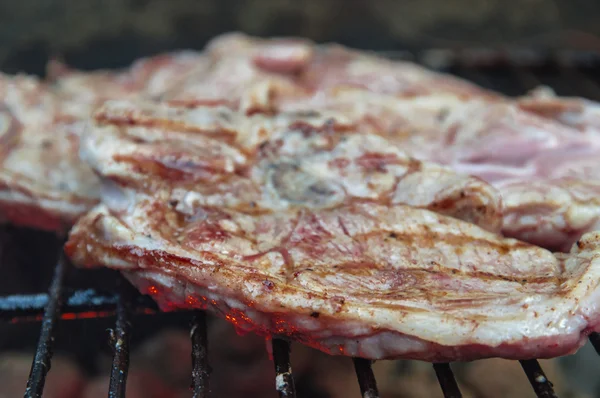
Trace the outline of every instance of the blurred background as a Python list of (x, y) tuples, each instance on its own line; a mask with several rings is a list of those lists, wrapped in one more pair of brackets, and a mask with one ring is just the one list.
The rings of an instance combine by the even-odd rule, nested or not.
[(259, 36), (288, 35), (302, 36), (321, 42), (333, 41), (359, 48), (377, 50), (478, 47), (493, 48), (534, 47), (540, 49), (554, 49), (559, 48), (596, 50), (600, 48), (600, 2), (593, 0), (376, 0), (171, 0), (30, 0), (16, 1), (2, 0), (0, 4), (0, 70), (8, 72), (24, 71), (32, 73), (43, 73), (48, 56), (60, 56), (71, 65), (88, 69), (92, 68), (124, 66), (136, 58), (175, 48), (201, 49), (209, 39), (221, 33), (236, 30)]
[[(87, 70), (123, 67), (138, 58), (176, 49), (202, 49), (207, 41), (224, 32), (239, 31), (258, 36), (303, 36), (319, 42), (335, 42), (356, 48), (386, 52), (417, 52), (429, 49), (532, 50), (546, 52), (566, 50), (597, 54), (600, 49), (600, 2), (593, 0), (417, 0), (397, 1), (337, 0), (27, 0), (0, 0), (0, 71), (7, 73), (22, 72), (43, 75), (49, 58), (58, 58), (73, 67)], [(163, 317), (134, 319), (133, 354), (128, 397), (182, 398), (189, 395), (190, 348), (187, 318)], [(61, 322), (57, 338), (57, 355), (44, 397), (89, 398), (106, 396), (110, 356), (107, 331), (115, 322), (111, 320)], [(264, 341), (254, 336), (239, 336), (224, 322), (212, 320), (210, 324), (210, 355), (214, 370), (213, 385), (214, 397), (275, 397), (273, 365), (266, 353)], [(0, 228), (0, 295), (47, 290), (60, 240), (49, 234), (7, 226)], [(346, 358), (333, 358), (294, 344), (292, 357), (300, 397), (360, 397), (351, 362)], [(456, 365), (455, 369), (465, 397), (534, 397), (518, 362), (489, 360)], [(40, 324), (32, 324), (2, 325), (0, 332), (0, 398), (22, 396)], [(600, 360), (589, 346), (575, 356), (541, 363), (562, 397), (600, 397), (600, 384), (597, 370)], [(384, 362), (374, 366), (382, 397), (442, 397), (430, 365), (406, 361)], [(90, 278), (77, 273), (69, 283), (88, 286), (110, 285), (115, 277), (111, 274)]]

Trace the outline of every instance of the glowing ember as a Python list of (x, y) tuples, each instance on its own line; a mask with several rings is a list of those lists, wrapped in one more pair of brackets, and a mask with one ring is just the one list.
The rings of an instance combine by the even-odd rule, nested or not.
[(199, 303), (199, 301), (197, 298), (188, 295), (185, 300), (186, 304), (190, 305), (191, 306), (197, 307)]
[(277, 319), (275, 322), (275, 332), (278, 334), (286, 334), (286, 333), (288, 329), (288, 325), (285, 321), (281, 319)]

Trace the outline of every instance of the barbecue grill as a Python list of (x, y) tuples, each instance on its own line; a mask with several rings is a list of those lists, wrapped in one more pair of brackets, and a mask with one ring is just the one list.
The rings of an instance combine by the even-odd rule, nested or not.
[[(42, 397), (46, 376), (51, 368), (55, 330), (58, 323), (78, 319), (111, 317), (115, 319), (114, 328), (108, 336), (114, 352), (108, 394), (112, 398), (124, 397), (129, 365), (129, 346), (132, 333), (132, 319), (141, 313), (153, 317), (164, 317), (150, 298), (139, 294), (115, 272), (114, 278), (119, 281), (111, 292), (103, 293), (93, 289), (83, 289), (67, 284), (67, 275), (73, 272), (62, 250), (47, 294), (15, 294), (0, 298), (0, 320), (13, 323), (28, 321), (40, 322), (41, 328), (27, 386), (23, 386), (26, 397)], [(559, 52), (547, 53), (528, 51), (489, 51), (476, 50), (431, 50), (418, 53), (381, 53), (388, 58), (411, 60), (468, 79), (482, 86), (511, 95), (521, 94), (540, 85), (550, 86), (563, 96), (581, 96), (600, 101), (600, 54), (580, 52)], [(180, 313), (189, 319), (192, 345), (191, 358), (192, 362), (191, 387), (195, 398), (209, 397), (211, 369), (208, 360), (207, 322), (205, 313), (200, 310)], [(272, 342), (276, 378), (273, 383), (280, 397), (296, 397), (290, 354), (290, 343), (282, 336), (274, 336)], [(547, 379), (536, 359), (519, 361), (537, 397), (556, 397), (551, 381)], [(379, 396), (370, 361), (353, 357), (354, 366), (363, 398), (374, 398)], [(436, 363), (433, 368), (445, 397), (462, 397), (449, 363)], [(591, 334), (590, 341), (600, 355), (600, 334)]]

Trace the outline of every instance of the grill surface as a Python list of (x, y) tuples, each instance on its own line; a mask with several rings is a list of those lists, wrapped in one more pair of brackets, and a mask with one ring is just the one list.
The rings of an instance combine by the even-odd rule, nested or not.
[[(123, 280), (116, 292), (102, 293), (91, 289), (67, 291), (65, 285), (69, 264), (61, 253), (48, 294), (13, 295), (0, 298), (0, 320), (15, 323), (25, 321), (41, 321), (41, 330), (25, 393), (26, 398), (41, 398), (46, 377), (51, 365), (54, 329), (58, 321), (87, 318), (116, 317), (115, 329), (110, 332), (110, 342), (113, 348), (113, 357), (109, 389), (109, 398), (124, 397), (129, 365), (129, 342), (131, 334), (131, 317), (137, 314), (156, 314), (157, 307), (148, 297), (132, 293), (130, 286)], [(580, 96), (600, 101), (600, 85), (598, 80), (600, 68), (600, 54), (570, 53), (542, 54), (528, 51), (496, 52), (473, 51), (430, 51), (417, 54), (403, 53), (382, 53), (391, 58), (413, 60), (442, 71), (446, 71), (475, 82), (485, 87), (510, 95), (519, 95), (540, 85), (549, 85), (561, 96)], [(204, 398), (210, 395), (209, 381), (208, 346), (205, 314), (201, 312), (188, 312), (191, 320), (192, 360), (192, 388), (194, 398)], [(275, 337), (272, 342), (276, 376), (275, 385), (280, 397), (292, 398), (296, 396), (290, 360), (290, 343)], [(525, 360), (520, 363), (537, 397), (556, 397), (552, 384), (546, 377), (537, 360)], [(379, 396), (370, 361), (354, 357), (354, 365), (363, 398), (375, 398)], [(432, 365), (445, 397), (462, 397), (449, 364), (442, 363)], [(600, 335), (592, 334), (589, 340), (600, 355)]]

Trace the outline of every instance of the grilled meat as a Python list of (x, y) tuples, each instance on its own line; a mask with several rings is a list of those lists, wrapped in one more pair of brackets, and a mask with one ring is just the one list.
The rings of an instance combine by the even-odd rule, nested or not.
[(67, 232), (77, 218), (99, 202), (100, 181), (89, 167), (78, 156), (80, 135), (93, 109), (105, 100), (111, 98), (130, 98), (149, 97), (163, 91), (175, 76), (180, 76), (183, 71), (195, 69), (200, 61), (200, 54), (181, 52), (139, 60), (129, 70), (113, 72), (106, 71), (84, 72), (71, 70), (55, 62), (49, 66), (50, 81), (41, 81), (34, 77), (0, 75), (0, 222), (6, 221), (25, 226), (60, 232)]
[(163, 199), (129, 192), (120, 208), (97, 207), (76, 224), (66, 248), (77, 265), (103, 264), (122, 271), (141, 291), (152, 295), (165, 311), (180, 308), (205, 308), (230, 321), (242, 330), (251, 330), (264, 335), (284, 335), (329, 353), (372, 358), (410, 358), (434, 361), (468, 360), (493, 356), (516, 359), (552, 357), (572, 353), (584, 343), (589, 332), (599, 330), (597, 308), (600, 274), (599, 233), (587, 233), (569, 253), (555, 255), (543, 249), (490, 233), (468, 223), (414, 207), (353, 202), (326, 209), (300, 207), (255, 215), (219, 207), (196, 205), (184, 213)]
[(596, 102), (582, 98), (570, 97), (558, 97), (549, 87), (539, 87), (526, 96), (518, 99), (518, 103), (521, 108), (528, 111), (553, 120), (576, 129), (582, 133), (600, 135), (600, 105)]
[(600, 134), (583, 134), (576, 129), (522, 110), (516, 103), (502, 101), (490, 102), (478, 98), (461, 99), (451, 95), (422, 96), (415, 98), (397, 98), (356, 90), (345, 90), (326, 100), (301, 102), (285, 105), (285, 109), (301, 112), (312, 108), (334, 109), (352, 119), (366, 131), (383, 136), (415, 158), (443, 164), (461, 173), (479, 177), (491, 184), (506, 198), (504, 205), (504, 234), (554, 250), (568, 251), (574, 242), (585, 233), (596, 230), (600, 224), (600, 207), (597, 199), (600, 164)]
[[(589, 333), (598, 330), (599, 233), (600, 219), (597, 131), (593, 103), (536, 96), (510, 100), (468, 83), (403, 62), (392, 62), (337, 46), (319, 46), (297, 39), (258, 40), (232, 34), (213, 41), (204, 53), (184, 52), (142, 59), (125, 71), (84, 73), (53, 64), (48, 82), (21, 76), (0, 79), (0, 219), (46, 229), (64, 230), (90, 209), (73, 230), (66, 249), (79, 266), (104, 265), (121, 270), (142, 291), (153, 295), (163, 309), (208, 308), (242, 329), (265, 335), (285, 335), (329, 353), (377, 358), (411, 358), (438, 361), (499, 357), (512, 358), (552, 357), (577, 351)], [(558, 254), (502, 236), (497, 232), (566, 253)], [(90, 123), (88, 116), (107, 99)]]
[(503, 98), (498, 94), (485, 90), (469, 82), (448, 75), (437, 73), (409, 62), (393, 61), (364, 52), (352, 50), (338, 45), (318, 45), (306, 40), (290, 38), (260, 39), (234, 33), (219, 36), (207, 45), (205, 52), (210, 61), (205, 68), (199, 68), (167, 89), (161, 98), (170, 101), (189, 103), (210, 101), (237, 107), (250, 113), (278, 110), (283, 102), (294, 102), (308, 98), (318, 99), (334, 96), (339, 90), (350, 89), (408, 98), (436, 94), (451, 94), (462, 98), (481, 97), (491, 100)]
[(103, 265), (120, 270), (142, 291), (151, 294), (165, 310), (180, 308), (208, 308), (243, 329), (266, 335), (285, 335), (326, 352), (372, 358), (413, 358), (434, 361), (471, 359), (495, 356), (510, 358), (550, 357), (570, 353), (582, 345), (588, 332), (599, 329), (596, 305), (600, 272), (599, 233), (587, 233), (568, 254), (558, 254), (492, 233), (500, 226), (501, 205), (495, 191), (479, 179), (455, 174), (452, 170), (409, 158), (383, 137), (364, 132), (336, 113), (259, 115), (248, 116), (222, 106), (184, 106), (112, 100), (95, 113), (95, 124), (84, 137), (82, 155), (105, 180), (103, 203), (81, 219), (73, 229), (66, 250), (79, 266)]
[[(596, 230), (600, 221), (598, 203), (596, 199), (598, 180), (576, 173), (567, 179), (547, 176), (569, 170), (576, 170), (581, 162), (572, 156), (583, 151), (600, 153), (596, 104), (578, 99), (561, 99), (539, 93), (514, 101), (479, 88), (464, 81), (432, 72), (408, 62), (393, 62), (338, 46), (315, 46), (305, 40), (253, 39), (237, 33), (216, 38), (207, 48), (207, 57), (212, 58), (212, 67), (192, 73), (163, 98), (184, 103), (204, 103), (205, 98), (252, 113), (257, 112), (331, 110), (343, 113), (366, 130), (386, 137), (414, 157), (448, 165), (458, 171), (480, 177), (502, 189), (506, 187), (510, 200), (505, 208), (504, 234), (554, 250), (568, 250), (583, 233)], [(587, 169), (600, 167), (598, 156), (585, 156)], [(217, 100), (225, 92), (230, 101)], [(555, 198), (548, 197), (548, 191), (560, 194)]]
[[(103, 177), (149, 195), (162, 191), (169, 192), (169, 200), (178, 202), (182, 208), (192, 203), (231, 208), (250, 213), (283, 210), (296, 206), (309, 206), (313, 208), (331, 208), (353, 200), (391, 204), (405, 204), (434, 211), (471, 222), (491, 231), (500, 231), (502, 219), (501, 200), (496, 191), (480, 179), (456, 174), (451, 169), (410, 158), (396, 146), (381, 136), (362, 132), (360, 128), (342, 115), (327, 112), (300, 115), (281, 113), (273, 117), (262, 115), (248, 116), (221, 106), (197, 106), (192, 108), (147, 102), (109, 101), (95, 113), (96, 124), (84, 139), (82, 153), (85, 160)], [(103, 200), (109, 201), (113, 198), (108, 194)]]
[(83, 123), (61, 112), (61, 105), (51, 93), (46, 85), (34, 78), (20, 76), (12, 77), (0, 76), (0, 127), (0, 214), (9, 221), (22, 225), (65, 232), (79, 216), (98, 202), (99, 194), (99, 180), (88, 166), (80, 161), (78, 154), (79, 136)]
[[(28, 151), (28, 162), (45, 169), (61, 158), (64, 167), (57, 168), (57, 184), (43, 185), (48, 178), (39, 170), (30, 175), (30, 185), (37, 185), (38, 190), (12, 185), (4, 189), (4, 211), (12, 221), (33, 225), (53, 229), (60, 225), (68, 226), (98, 198), (98, 185), (87, 166), (79, 163), (75, 155), (78, 133), (94, 106), (108, 98), (160, 98), (176, 104), (192, 107), (201, 104), (221, 105), (250, 114), (286, 112), (313, 113), (317, 110), (339, 114), (363, 132), (381, 136), (415, 158), (445, 164), (460, 172), (478, 176), (499, 187), (510, 186), (510, 205), (505, 212), (504, 234), (555, 249), (566, 250), (584, 233), (594, 229), (598, 222), (597, 204), (591, 195), (574, 197), (563, 179), (555, 187), (555, 191), (566, 190), (572, 198), (559, 205), (543, 201), (554, 180), (541, 176), (537, 163), (556, 170), (556, 165), (543, 160), (560, 153), (573, 153), (585, 148), (597, 148), (597, 136), (579, 133), (564, 112), (551, 115), (544, 111), (541, 95), (526, 97), (516, 103), (459, 79), (432, 72), (407, 62), (394, 62), (334, 45), (316, 46), (308, 41), (296, 39), (256, 39), (237, 34), (228, 34), (213, 40), (204, 53), (188, 52), (164, 54), (135, 62), (132, 67), (122, 71), (78, 72), (54, 62), (49, 69), (51, 94), (47, 94), (60, 116), (47, 116), (46, 127), (32, 127), (30, 119), (18, 119), (24, 127), (22, 137), (43, 137), (34, 131), (56, 131), (52, 139), (69, 141), (70, 147), (63, 142), (41, 151)], [(68, 209), (77, 198), (67, 198), (58, 185), (72, 187), (85, 198), (85, 203), (78, 202), (76, 209)], [(526, 191), (532, 179), (541, 189), (533, 203)], [(584, 181), (581, 176), (569, 176), (580, 192)], [(52, 216), (46, 220), (34, 214), (43, 206), (52, 208), (42, 213)], [(67, 168), (77, 169), (61, 180)], [(537, 117), (533, 113), (543, 114), (558, 121)], [(53, 206), (41, 204), (53, 196)], [(568, 214), (577, 213), (580, 220), (575, 222)], [(12, 146), (6, 145), (4, 157), (10, 152)], [(15, 172), (3, 166), (3, 174)], [(590, 166), (595, 167), (595, 161), (588, 156)], [(9, 110), (15, 114), (14, 105)]]
[(517, 237), (528, 242), (544, 247), (549, 247), (561, 251), (568, 252), (571, 246), (587, 231), (600, 231), (600, 179), (587, 181), (579, 178), (565, 177), (565, 178), (533, 180), (519, 179), (505, 181), (497, 186), (502, 195), (505, 205), (503, 235)]

